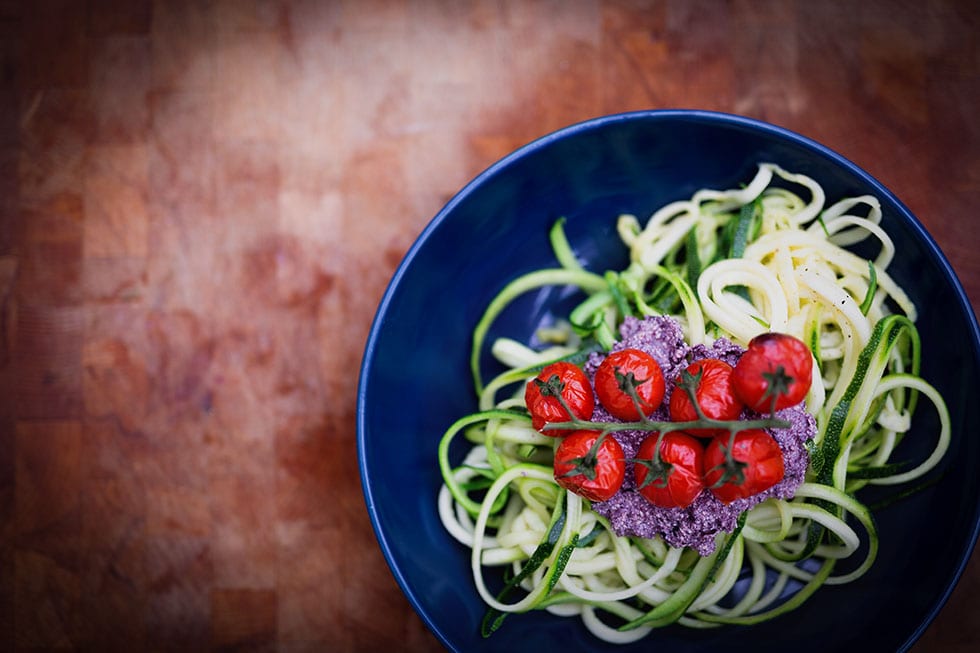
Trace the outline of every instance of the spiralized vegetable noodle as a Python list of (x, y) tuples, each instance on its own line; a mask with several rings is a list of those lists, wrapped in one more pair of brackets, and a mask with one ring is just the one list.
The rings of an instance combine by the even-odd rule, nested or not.
[[(621, 644), (641, 639), (653, 629), (675, 623), (696, 628), (758, 623), (795, 609), (822, 586), (855, 582), (873, 565), (879, 541), (870, 509), (854, 495), (866, 485), (908, 485), (923, 480), (940, 463), (950, 440), (950, 420), (942, 396), (918, 374), (921, 354), (914, 305), (887, 271), (896, 253), (876, 197), (841, 198), (831, 205), (816, 180), (764, 162), (744, 187), (730, 190), (698, 190), (691, 198), (666, 204), (643, 223), (633, 215), (619, 216), (616, 230), (630, 254), (630, 265), (617, 273), (595, 274), (578, 263), (558, 221), (550, 234), (557, 265), (513, 279), (490, 304), (474, 333), (471, 361), (480, 411), (460, 418), (444, 434), (438, 451), (444, 482), (437, 504), (445, 529), (470, 551), (474, 587), (488, 607), (483, 633), (490, 634), (508, 613), (542, 609), (561, 616), (578, 618), (600, 639)], [(804, 403), (817, 422), (806, 479), (791, 499), (769, 499), (743, 513), (733, 533), (719, 532), (711, 555), (668, 545), (662, 538), (620, 537), (586, 500), (557, 485), (552, 468), (555, 440), (533, 429), (523, 403), (523, 387), (546, 363), (563, 358), (581, 363), (591, 349), (609, 350), (626, 315), (675, 317), (691, 345), (726, 338), (744, 348), (755, 335), (774, 330), (802, 339), (814, 355), (816, 376)], [(548, 285), (577, 285), (586, 297), (570, 314), (568, 325), (539, 335), (552, 345), (538, 350), (511, 339), (483, 342), (493, 320), (517, 295)], [(905, 438), (933, 441), (933, 451), (911, 468), (894, 464), (892, 455)], [(508, 370), (484, 382), (478, 361), (486, 345)], [(912, 432), (912, 414), (918, 409), (936, 413), (938, 432)], [(450, 444), (460, 436), (468, 441), (465, 459), (450, 461)], [(511, 578), (502, 591), (491, 591), (487, 579)], [(853, 252), (859, 243), (875, 252), (871, 261)], [(735, 586), (745, 569), (750, 581)]]

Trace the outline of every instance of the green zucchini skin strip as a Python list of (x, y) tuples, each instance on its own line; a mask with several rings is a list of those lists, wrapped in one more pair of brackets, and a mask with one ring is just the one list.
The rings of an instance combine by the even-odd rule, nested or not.
[(812, 487), (814, 494), (807, 494), (812, 486), (806, 486), (799, 489), (797, 495), (801, 497), (815, 496), (819, 493), (827, 494), (832, 501), (847, 513), (854, 516), (867, 532), (868, 538), (868, 550), (864, 560), (851, 572), (836, 579), (829, 577), (828, 582), (838, 584), (855, 580), (866, 573), (871, 567), (876, 559), (879, 547), (879, 540), (877, 526), (873, 516), (868, 508), (854, 497), (835, 488), (824, 486)]
[(873, 303), (877, 289), (877, 269), (872, 261), (868, 261), (869, 273), (869, 286), (865, 297), (859, 307), (862, 315), (867, 315)]
[(692, 342), (701, 342), (705, 336), (705, 325), (704, 316), (695, 292), (680, 275), (658, 266), (655, 271), (658, 275), (670, 283), (677, 292), (688, 320), (689, 338)]
[(473, 332), (470, 366), (477, 395), (483, 391), (483, 383), (479, 361), (486, 335), (494, 320), (510, 302), (525, 292), (541, 287), (566, 285), (577, 286), (587, 293), (592, 293), (607, 289), (607, 283), (604, 277), (587, 271), (559, 268), (534, 271), (518, 277), (506, 285), (494, 298), (486, 309)]
[[(877, 323), (869, 341), (861, 353), (855, 374), (840, 401), (833, 409), (821, 439), (822, 458), (823, 463), (816, 475), (818, 482), (843, 489), (843, 473), (836, 468), (841, 452), (845, 451), (871, 403), (869, 399), (865, 401), (858, 401), (871, 391), (883, 375), (890, 355), (902, 335), (909, 335), (912, 348), (911, 357), (911, 373), (918, 376), (920, 363), (920, 345), (917, 331), (913, 323), (906, 317), (899, 315), (890, 315)], [(909, 398), (909, 411), (914, 411), (914, 394)]]
[(497, 409), (474, 413), (460, 418), (449, 427), (440, 440), (438, 448), (438, 458), (440, 470), (444, 482), (449, 489), (454, 499), (462, 505), (470, 515), (475, 517), (480, 512), (480, 504), (475, 502), (467, 496), (465, 492), (453, 478), (453, 470), (449, 461), (449, 447), (454, 436), (465, 428), (469, 426), (493, 419), (509, 419), (530, 422), (530, 416), (516, 411)]
[(814, 594), (825, 582), (830, 575), (836, 563), (834, 559), (826, 559), (811, 580), (784, 602), (772, 609), (756, 614), (733, 617), (729, 617), (707, 613), (697, 613), (696, 618), (702, 621), (715, 624), (740, 625), (753, 625), (767, 621), (795, 610)]
[(622, 317), (631, 316), (632, 312), (620, 287), (620, 280), (619, 275), (610, 271), (605, 273), (604, 277), (608, 284), (609, 291), (614, 301), (618, 311)]
[[(742, 258), (746, 248), (751, 239), (754, 224), (761, 209), (758, 198), (753, 201), (742, 206), (736, 219), (732, 235), (732, 240), (727, 258), (732, 259)], [(749, 300), (748, 290), (743, 286), (737, 286), (732, 290), (745, 299)]]
[[(555, 546), (558, 542), (565, 523), (566, 512), (565, 507), (567, 495), (563, 492), (552, 514), (548, 530), (548, 535), (536, 548), (518, 574), (506, 582), (504, 587), (497, 596), (497, 600), (501, 601), (526, 578), (536, 571), (551, 556)], [(488, 637), (499, 628), (505, 618), (509, 613), (491, 607), (485, 614), (481, 626), (481, 632), (484, 638)], [(561, 571), (567, 563), (567, 556), (561, 566)]]
[(583, 267), (575, 255), (567, 239), (564, 229), (566, 218), (560, 217), (553, 225), (549, 232), (549, 240), (554, 254), (562, 268), (573, 271), (584, 271)]
[(703, 268), (698, 247), (696, 224), (688, 233), (685, 243), (685, 253), (687, 261), (687, 281), (690, 287), (694, 288), (697, 287), (697, 282)]
[(758, 199), (742, 206), (738, 215), (730, 250), (728, 254), (727, 258), (740, 258), (744, 255), (745, 249), (751, 238), (752, 229), (759, 207)]
[[(860, 354), (856, 371), (838, 404), (832, 409), (824, 431), (820, 436), (819, 453), (813, 460), (814, 479), (817, 483), (843, 491), (846, 480), (846, 471), (838, 463), (854, 437), (867, 409), (870, 405), (870, 400), (862, 402), (862, 397), (874, 387), (883, 375), (892, 350), (904, 335), (909, 336), (911, 373), (918, 376), (921, 359), (921, 347), (917, 330), (910, 319), (901, 315), (890, 315), (878, 321), (867, 344)], [(810, 522), (807, 545), (801, 549), (796, 559), (801, 560), (811, 556), (824, 538), (827, 528), (816, 522)], [(839, 515), (839, 507), (817, 499), (816, 504)], [(908, 411), (914, 411), (915, 395), (910, 393)]]
[(708, 556), (699, 559), (683, 584), (668, 599), (640, 617), (621, 626), (619, 630), (629, 630), (642, 626), (657, 628), (672, 624), (682, 617), (713, 577), (731, 551), (735, 541), (739, 537), (745, 521), (745, 512), (739, 516), (735, 529), (727, 536), (724, 543)]

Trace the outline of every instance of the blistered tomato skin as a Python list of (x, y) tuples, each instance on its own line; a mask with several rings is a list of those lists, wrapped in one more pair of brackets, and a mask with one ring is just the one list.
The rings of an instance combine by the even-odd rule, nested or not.
[(790, 335), (778, 333), (766, 333), (753, 338), (735, 368), (733, 378), (735, 392), (741, 401), (758, 413), (768, 413), (795, 405), (803, 401), (811, 386), (813, 365), (811, 352), (802, 341)]
[[(695, 393), (698, 404), (706, 417), (724, 421), (737, 420), (744, 407), (743, 402), (736, 397), (733, 385), (733, 370), (732, 366), (718, 359), (709, 358), (694, 362), (685, 369), (691, 375), (702, 374)], [(671, 421), (678, 422), (692, 421), (697, 419), (697, 415), (686, 390), (678, 385), (672, 391), (669, 403), (669, 412)], [(702, 437), (708, 437), (728, 432), (722, 429), (701, 428), (686, 430), (689, 434)]]
[(637, 349), (624, 349), (610, 353), (602, 362), (595, 373), (595, 393), (600, 404), (612, 415), (621, 421), (636, 421), (642, 418), (633, 399), (621, 384), (622, 378), (630, 375), (644, 416), (648, 416), (660, 406), (665, 392), (665, 384), (662, 371), (656, 360), (647, 353)]
[(719, 484), (723, 477), (729, 438), (725, 436), (715, 437), (709, 444), (705, 453), (704, 464), (704, 483), (716, 497), (724, 503), (729, 504), (736, 500), (753, 496), (768, 489), (783, 479), (785, 471), (782, 452), (778, 444), (770, 434), (760, 429), (751, 429), (736, 433), (731, 453), (735, 460), (745, 464), (742, 471), (744, 477), (741, 483), (731, 480)]
[(654, 475), (649, 466), (642, 461), (653, 461), (659, 434), (655, 432), (645, 438), (638, 449), (635, 470), (637, 491), (652, 504), (661, 508), (684, 508), (689, 506), (704, 489), (703, 475), (704, 465), (704, 445), (697, 439), (683, 432), (666, 432), (660, 442), (660, 460), (670, 465), (666, 480), (651, 478), (648, 483), (648, 476)]
[[(610, 435), (601, 436), (600, 431), (579, 430), (572, 433), (561, 440), (556, 449), (553, 466), (555, 479), (558, 484), (572, 492), (592, 501), (606, 501), (615, 495), (622, 485), (625, 477), (625, 455), (619, 443)], [(596, 441), (601, 437), (602, 441), (595, 447)]]
[[(535, 379), (528, 382), (525, 389), (525, 403), (532, 419), (532, 426), (543, 434), (554, 437), (564, 437), (573, 431), (568, 429), (545, 429), (548, 423), (568, 422), (573, 417), (583, 420), (589, 420), (593, 415), (595, 404), (595, 396), (588, 378), (584, 371), (576, 365), (566, 362), (558, 362), (546, 366)], [(561, 397), (572, 411), (571, 416), (558, 399), (548, 388), (552, 387), (554, 379), (558, 378), (556, 390), (560, 390)]]

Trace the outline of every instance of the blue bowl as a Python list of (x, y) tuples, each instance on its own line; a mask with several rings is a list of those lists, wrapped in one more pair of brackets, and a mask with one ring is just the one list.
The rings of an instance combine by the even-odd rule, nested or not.
[[(793, 132), (743, 117), (700, 111), (650, 111), (607, 116), (571, 126), (526, 145), (489, 168), (457, 194), (425, 229), (400, 264), (380, 304), (364, 353), (358, 396), (358, 451), (364, 496), (377, 538), (396, 580), (418, 614), (447, 648), (456, 651), (637, 651), (650, 649), (685, 651), (893, 651), (908, 649), (940, 610), (960, 576), (974, 546), (980, 521), (980, 441), (973, 432), (980, 421), (980, 405), (975, 396), (980, 373), (980, 332), (973, 309), (947, 260), (923, 227), (894, 194), (854, 164), (830, 150)], [(667, 202), (688, 197), (698, 188), (732, 188), (751, 179), (760, 160), (816, 178), (831, 199), (871, 193), (882, 202), (884, 227), (894, 239), (899, 254), (889, 270), (919, 307), (919, 326), (924, 348), (923, 374), (946, 398), (952, 419), (952, 441), (939, 483), (876, 514), (882, 545), (873, 570), (854, 584), (822, 588), (797, 611), (760, 625), (696, 631), (677, 626), (657, 631), (634, 645), (609, 645), (594, 639), (577, 620), (537, 613), (511, 616), (490, 639), (480, 638), (479, 627), (485, 608), (472, 584), (468, 551), (444, 532), (436, 508), (440, 480), (436, 454), (439, 438), (453, 420), (476, 409), (467, 362), (472, 331), (487, 303), (507, 281), (524, 272), (554, 264), (546, 233), (555, 219), (566, 216), (568, 237), (594, 271), (623, 268), (627, 255), (614, 230), (618, 214), (633, 213), (642, 219)], [(541, 290), (501, 316), (491, 332), (529, 340), (536, 327), (566, 313), (571, 298), (560, 290)], [(915, 425), (929, 428), (927, 409)]]

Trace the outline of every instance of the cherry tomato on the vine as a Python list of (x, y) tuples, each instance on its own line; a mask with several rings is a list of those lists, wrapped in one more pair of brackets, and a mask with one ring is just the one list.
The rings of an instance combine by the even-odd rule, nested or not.
[(600, 403), (611, 415), (623, 421), (635, 421), (641, 418), (628, 388), (635, 390), (643, 416), (648, 416), (660, 406), (665, 392), (665, 384), (661, 368), (655, 359), (644, 351), (637, 349), (629, 348), (610, 353), (599, 366), (595, 375), (595, 392)]
[[(700, 375), (695, 392), (697, 402), (705, 416), (713, 419), (727, 421), (736, 420), (744, 407), (742, 402), (735, 396), (732, 379), (733, 367), (723, 361), (709, 358), (694, 362), (685, 369), (687, 373), (696, 377)], [(697, 420), (697, 415), (688, 394), (681, 385), (682, 375), (672, 392), (669, 403), (670, 420), (677, 422)], [(727, 433), (724, 429), (701, 428), (697, 429), (687, 429), (688, 434), (705, 437)]]
[(556, 449), (554, 460), (554, 476), (558, 484), (579, 495), (592, 501), (604, 501), (610, 499), (621, 488), (625, 475), (625, 455), (618, 441), (610, 434), (603, 434), (598, 431), (580, 430), (572, 433), (561, 440)]
[[(679, 431), (665, 433), (661, 439), (656, 431), (645, 437), (638, 450), (634, 469), (636, 479), (637, 491), (654, 505), (663, 508), (688, 507), (704, 489), (703, 474), (704, 446), (698, 439)], [(658, 439), (660, 444), (659, 458), (655, 460)]]
[[(562, 361), (547, 365), (535, 378), (528, 382), (525, 389), (525, 402), (532, 418), (532, 426), (547, 436), (562, 437), (570, 433), (574, 429), (545, 429), (548, 423), (567, 422), (574, 418), (589, 420), (593, 415), (595, 403), (594, 392), (587, 376), (583, 370), (574, 364)], [(571, 413), (563, 406), (562, 401), (566, 404)]]
[(750, 497), (768, 489), (783, 479), (785, 471), (781, 448), (770, 434), (760, 428), (736, 432), (729, 456), (729, 436), (720, 436), (712, 439), (706, 450), (704, 462), (704, 483), (716, 497), (724, 503), (729, 504), (737, 499)]
[(735, 367), (733, 379), (735, 393), (747, 406), (760, 413), (767, 413), (798, 404), (804, 399), (811, 386), (812, 374), (812, 355), (806, 345), (800, 340), (790, 335), (778, 333), (766, 333), (755, 337), (749, 343), (748, 348)]

